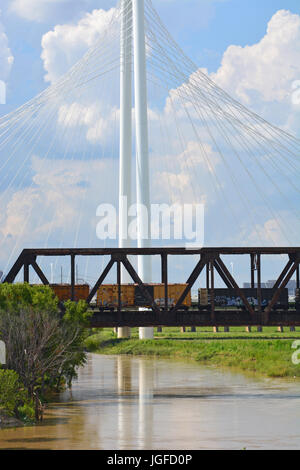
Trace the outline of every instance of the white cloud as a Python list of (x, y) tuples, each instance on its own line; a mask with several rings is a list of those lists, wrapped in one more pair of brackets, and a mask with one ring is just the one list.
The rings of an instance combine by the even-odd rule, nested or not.
[(300, 49), (300, 16), (285, 10), (279, 10), (271, 19), (268, 24), (266, 35), (256, 44), (244, 47), (232, 45), (225, 52), (222, 60), (222, 64), (216, 74), (212, 74), (212, 77), (218, 85), (235, 95), (243, 102), (249, 105), (252, 101), (251, 92), (259, 93), (259, 99), (268, 102), (277, 101), (281, 102), (290, 96), (292, 81), (300, 77), (300, 63), (299, 59)]
[(46, 33), (42, 38), (42, 58), (46, 72), (45, 80), (52, 83), (54, 82), (66, 72), (79, 60), (90, 47), (96, 43), (107, 28), (116, 9), (111, 9), (107, 11), (101, 9), (99, 10), (94, 10), (90, 13), (86, 13), (76, 24), (72, 24), (56, 25), (53, 30)]
[(245, 240), (247, 240), (248, 244), (258, 246), (262, 241), (269, 246), (287, 246), (287, 244), (291, 246), (298, 246), (298, 236), (300, 227), (300, 223), (289, 211), (279, 211), (276, 216), (267, 220), (263, 223), (255, 225), (252, 231), (249, 234), (249, 226), (245, 231)]
[(99, 142), (103, 145), (109, 143), (113, 137), (114, 128), (113, 124), (116, 120), (119, 121), (119, 109), (97, 101), (92, 104), (82, 104), (78, 102), (74, 102), (69, 105), (65, 104), (60, 107), (58, 111), (58, 123), (65, 128), (78, 128), (82, 127), (86, 130), (85, 135), (87, 142), (94, 144)]
[[(0, 23), (0, 80), (6, 81), (8, 79), (14, 60), (14, 58), (10, 49), (7, 35), (5, 33), (4, 28), (1, 22)], [(0, 13), (1, 15), (1, 10)]]
[[(249, 216), (231, 181), (231, 166), (242, 191), (256, 208), (260, 202), (251, 189), (248, 177), (241, 172), (233, 154), (225, 151), (224, 156), (229, 168), (225, 168), (216, 147), (191, 104), (186, 106), (197, 129), (196, 136), (176, 90), (171, 90), (162, 109), (149, 108), (152, 184), (152, 202), (193, 203), (205, 202), (212, 209), (207, 217), (211, 244), (219, 236), (221, 244), (227, 239), (247, 242), (249, 230)], [(39, 158), (33, 161), (35, 187), (20, 190), (8, 201), (6, 213), (1, 215), (2, 239), (14, 243), (29, 214), (29, 222), (26, 231), (26, 240), (41, 242), (52, 226), (54, 230), (64, 229), (68, 232), (64, 240), (72, 240), (72, 231), (76, 225), (86, 185), (92, 185), (88, 190), (88, 208), (83, 221), (88, 225), (95, 213), (95, 201), (104, 194), (106, 202), (111, 202), (116, 195), (118, 169), (116, 159), (101, 167), (101, 162), (90, 162), (83, 168), (79, 162), (73, 161), (47, 160), (44, 164)], [(278, 11), (271, 20), (265, 37), (255, 45), (246, 47), (232, 46), (225, 52), (221, 67), (212, 77), (217, 83), (250, 107), (260, 110), (263, 105), (272, 110), (278, 105), (286, 118), (291, 107), (290, 96), (291, 82), (300, 78), (300, 66), (298, 61), (300, 46), (300, 16), (284, 11)], [(57, 25), (42, 38), (43, 58), (47, 81), (54, 82), (76, 62), (88, 48), (97, 41), (109, 22), (113, 11), (94, 10), (75, 24)], [(97, 90), (97, 102), (90, 94), (82, 100), (77, 93), (73, 101), (64, 96), (58, 114), (58, 123), (74, 133), (75, 127), (80, 127), (88, 142), (97, 144), (99, 155), (99, 141), (104, 145), (113, 141), (112, 130), (115, 122), (115, 137), (120, 112), (116, 106), (119, 97), (112, 79), (106, 87), (99, 87), (99, 81), (93, 91)], [(262, 214), (249, 238), (250, 242), (257, 239), (257, 233), (271, 244), (278, 239), (278, 222), (268, 215)], [(241, 226), (248, 225), (244, 233), (239, 233), (232, 225), (232, 215), (234, 211)], [(259, 181), (271, 202), (274, 196), (272, 192), (268, 193), (262, 177)], [(218, 173), (220, 186), (217, 190), (213, 172)], [(228, 197), (223, 199), (223, 189)], [(43, 224), (38, 222), (43, 216)], [(103, 96), (100, 102), (100, 90)], [(231, 204), (227, 207), (227, 198)]]
[[(1, 206), (6, 208), (0, 215), (0, 243), (3, 254), (14, 249), (16, 254), (25, 246), (31, 245), (42, 246), (49, 237), (49, 244), (53, 238), (58, 246), (59, 240), (68, 243), (75, 239), (76, 231), (80, 230), (82, 245), (87, 245), (92, 233), (96, 234), (96, 208), (101, 203), (116, 201), (117, 194), (116, 161), (105, 158), (100, 160), (78, 161), (72, 161), (57, 159), (41, 159), (37, 157), (32, 157), (33, 185), (16, 191), (10, 197), (6, 196), (5, 201), (1, 198)], [(98, 184), (101, 175), (101, 185)]]
[(12, 0), (10, 3), (10, 11), (25, 19), (25, 20), (39, 22), (60, 21), (72, 18), (79, 12), (88, 7), (91, 7), (91, 4), (96, 4), (96, 2), (92, 0)]

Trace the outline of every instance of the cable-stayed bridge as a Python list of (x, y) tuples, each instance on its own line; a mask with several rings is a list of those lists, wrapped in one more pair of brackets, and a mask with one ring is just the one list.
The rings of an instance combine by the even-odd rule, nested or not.
[[(298, 250), (291, 247), (299, 245), (299, 139), (269, 123), (234, 99), (218, 86), (186, 56), (167, 31), (150, 1), (124, 0), (111, 10), (109, 23), (95, 44), (71, 70), (39, 95), (10, 114), (0, 119), (1, 185), (1, 265), (9, 282), (17, 279), (16, 266), (24, 266), (25, 280), (28, 280), (28, 266), (35, 268), (35, 277), (31, 282), (48, 282), (49, 264), (38, 266), (35, 259), (26, 261), (26, 256), (41, 256), (41, 250), (52, 250), (52, 271), (56, 274), (63, 265), (67, 282), (74, 286), (74, 254), (80, 254), (80, 247), (87, 247), (85, 261), (80, 267), (81, 276), (92, 285), (97, 285), (101, 269), (98, 260), (92, 260), (93, 247), (103, 250), (108, 242), (97, 238), (97, 206), (108, 203), (118, 208), (119, 196), (127, 196), (128, 202), (165, 204), (171, 206), (205, 204), (205, 246), (252, 247), (263, 247), (249, 254), (261, 281), (259, 258), (267, 249), (281, 257), (270, 256), (269, 269), (277, 273), (276, 289), (282, 289), (292, 276), (299, 278)], [(203, 284), (213, 291), (215, 274), (227, 287), (240, 288), (221, 259), (222, 249), (215, 249), (213, 257), (200, 259), (202, 269), (193, 271), (195, 258), (188, 265), (180, 258), (175, 268), (169, 270), (169, 282), (188, 279), (187, 285), (192, 289), (189, 273)], [(170, 241), (142, 237), (147, 221), (136, 207), (137, 243), (143, 260), (130, 278), (135, 282), (152, 282), (151, 267), (145, 250), (164, 245), (167, 255), (172, 245), (185, 246), (185, 238)], [(61, 264), (60, 255), (67, 246), (73, 263)], [(205, 266), (210, 266), (210, 284), (201, 280)], [(119, 210), (119, 232), (124, 230), (123, 210)], [(14, 265), (20, 252), (33, 246), (38, 248), (29, 253), (25, 251)], [(153, 273), (160, 271), (160, 264), (153, 261)], [(126, 241), (118, 246), (130, 253)], [(248, 273), (246, 263), (242, 267), (243, 277)], [(238, 254), (233, 248), (230, 253), (234, 260)], [(273, 298), (266, 313), (271, 314)], [(124, 260), (116, 259), (119, 269)], [(205, 255), (199, 250), (194, 256)], [(286, 247), (277, 254), (279, 246)], [(112, 256), (108, 248), (105, 256)]]

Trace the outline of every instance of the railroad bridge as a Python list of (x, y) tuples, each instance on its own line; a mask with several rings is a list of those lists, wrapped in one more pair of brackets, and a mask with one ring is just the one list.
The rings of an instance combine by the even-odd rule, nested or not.
[[(122, 326), (135, 327), (160, 326), (277, 326), (300, 326), (300, 305), (296, 303), (294, 309), (289, 306), (278, 308), (277, 303), (282, 293), (291, 279), (296, 277), (296, 288), (300, 288), (299, 268), (300, 258), (300, 248), (224, 248), (207, 248), (197, 249), (175, 248), (136, 248), (56, 249), (24, 249), (3, 281), (12, 284), (23, 269), (23, 281), (30, 283), (31, 270), (33, 270), (45, 286), (50, 284), (38, 263), (38, 258), (45, 257), (69, 257), (71, 272), (70, 300), (75, 300), (75, 268), (76, 258), (89, 256), (98, 257), (100, 266), (102, 257), (109, 257), (109, 262), (99, 273), (99, 277), (95, 285), (91, 287), (86, 301), (92, 308), (92, 300), (112, 269), (116, 265), (116, 284), (118, 288), (118, 305), (115, 311), (100, 311), (95, 308), (91, 323), (92, 327), (118, 327)], [(140, 256), (160, 257), (161, 263), (161, 277), (160, 281), (164, 287), (164, 308), (158, 305), (147, 288), (147, 284), (142, 281), (131, 260)], [(174, 256), (181, 258), (190, 257), (195, 261), (195, 266), (187, 280), (185, 288), (175, 306), (169, 307), (168, 299), (169, 261)], [(252, 289), (257, 289), (257, 306), (251, 305), (235, 278), (226, 265), (226, 257), (236, 255), (249, 258), (249, 277)], [(274, 286), (271, 298), (267, 305), (263, 306), (262, 297), (262, 285), (261, 276), (263, 260), (271, 256), (282, 256), (283, 254), (288, 260)], [(147, 309), (130, 309), (122, 307), (121, 295), (122, 277), (122, 266), (127, 271), (133, 282), (139, 286), (142, 295), (151, 307)], [(206, 287), (210, 295), (210, 307), (202, 311), (199, 305), (194, 306), (187, 310), (183, 308), (183, 302), (189, 294), (204, 270), (206, 271)], [(235, 291), (242, 301), (243, 308), (232, 308), (228, 309), (216, 307), (215, 302), (215, 296), (216, 274), (220, 277), (226, 288)]]

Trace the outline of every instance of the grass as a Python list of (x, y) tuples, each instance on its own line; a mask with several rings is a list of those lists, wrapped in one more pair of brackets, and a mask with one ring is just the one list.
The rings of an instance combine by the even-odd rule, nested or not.
[(87, 337), (86, 346), (89, 351), (104, 354), (125, 354), (139, 356), (147, 356), (177, 359), (189, 359), (204, 365), (211, 365), (219, 367), (228, 367), (239, 371), (255, 373), (271, 377), (295, 377), (300, 378), (300, 366), (292, 364), (292, 354), (296, 351), (292, 349), (293, 339), (300, 339), (299, 327), (296, 332), (291, 332), (286, 328), (284, 333), (278, 333), (276, 328), (264, 328), (263, 333), (246, 333), (244, 328), (232, 328), (230, 333), (214, 333), (208, 328), (197, 329), (197, 333), (181, 333), (179, 328), (165, 328), (162, 333), (155, 333), (155, 339), (144, 341), (138, 340), (138, 329), (132, 329), (132, 339), (118, 340), (112, 329), (106, 329)]

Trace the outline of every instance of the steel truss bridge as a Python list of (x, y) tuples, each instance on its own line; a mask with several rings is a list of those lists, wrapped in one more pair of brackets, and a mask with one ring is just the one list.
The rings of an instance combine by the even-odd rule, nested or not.
[[(292, 309), (278, 310), (275, 306), (278, 301), (283, 290), (291, 279), (296, 275), (296, 287), (300, 288), (299, 266), (300, 260), (300, 248), (210, 248), (196, 249), (174, 248), (119, 248), (111, 249), (24, 249), (3, 281), (7, 283), (13, 283), (22, 269), (25, 282), (30, 282), (30, 266), (45, 286), (50, 284), (37, 262), (37, 257), (70, 257), (71, 275), (71, 300), (75, 299), (75, 268), (76, 258), (82, 256), (110, 257), (109, 262), (100, 274), (99, 278), (90, 291), (86, 301), (90, 306), (92, 300), (114, 265), (117, 265), (118, 308), (114, 311), (95, 312), (91, 320), (91, 327), (118, 327), (122, 326), (135, 327), (162, 326), (273, 326), (300, 326), (300, 309)], [(162, 308), (155, 302), (145, 284), (140, 278), (131, 261), (132, 257), (139, 256), (159, 256), (161, 260), (161, 282), (164, 286), (166, 308)], [(196, 264), (186, 282), (187, 286), (175, 306), (168, 307), (168, 273), (170, 257), (175, 256), (196, 258)], [(225, 264), (224, 259), (225, 255), (237, 255), (249, 257), (249, 272), (251, 280), (251, 288), (257, 288), (258, 307), (254, 307), (249, 303), (243, 291)], [(266, 308), (262, 309), (262, 291), (261, 272), (263, 256), (280, 256), (287, 255), (289, 260), (279, 276), (273, 289), (273, 296)], [(121, 289), (122, 281), (121, 276), (122, 266), (126, 269), (133, 282), (139, 285), (142, 294), (149, 302), (150, 308), (146, 310), (130, 310), (122, 308), (121, 299)], [(203, 270), (206, 270), (206, 287), (209, 291), (211, 304), (209, 310), (203, 311), (198, 307), (185, 311), (182, 306), (185, 299), (195, 284)], [(217, 272), (227, 288), (234, 289), (243, 302), (244, 306), (243, 310), (233, 309), (223, 310), (215, 308), (215, 276)]]

